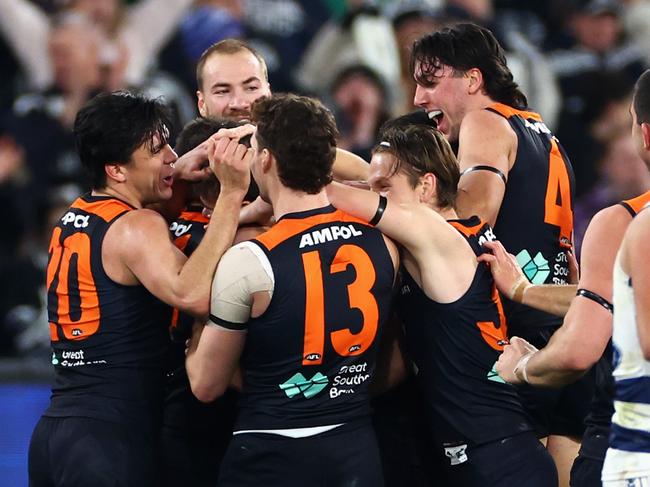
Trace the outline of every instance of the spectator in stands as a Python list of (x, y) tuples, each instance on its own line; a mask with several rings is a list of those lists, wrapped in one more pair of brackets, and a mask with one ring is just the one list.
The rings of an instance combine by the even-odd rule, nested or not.
[[(623, 7), (617, 0), (574, 0), (565, 6), (566, 32), (568, 36), (565, 46), (550, 53), (549, 59), (559, 81), (564, 101), (558, 132), (574, 162), (577, 182), (576, 193), (579, 197), (595, 183), (594, 162), (598, 155), (590, 154), (591, 142), (583, 144), (589, 137), (589, 126), (594, 119), (594, 106), (602, 105), (601, 100), (620, 99), (619, 92), (623, 89), (628, 97), (634, 82), (646, 68), (640, 47), (626, 38), (622, 21)], [(625, 99), (625, 107), (629, 106), (629, 99)]]
[[(121, 0), (70, 0), (64, 3), (64, 8), (77, 14), (90, 17), (106, 41), (102, 44), (101, 59), (110, 74), (110, 91), (126, 86), (140, 86), (145, 80), (147, 71), (156, 57), (158, 51), (169, 37), (186, 9), (191, 5), (192, 0), (143, 0), (127, 9)], [(48, 54), (48, 42), (53, 23), (46, 13), (29, 0), (0, 0), (0, 31), (9, 43), (25, 72), (30, 89), (47, 89), (54, 81), (55, 76)]]
[(370, 159), (372, 148), (376, 143), (379, 128), (389, 117), (387, 106), (388, 93), (379, 75), (369, 68), (362, 65), (352, 65), (340, 72), (336, 78), (331, 88), (331, 95), (335, 106), (334, 111), (340, 133), (340, 137), (337, 144), (339, 148), (348, 150), (360, 156), (366, 160)]
[(575, 248), (579, 250), (587, 227), (592, 218), (597, 212), (622, 200), (630, 199), (649, 190), (650, 186), (650, 173), (638, 154), (627, 126), (624, 130), (613, 133), (607, 143), (603, 156), (599, 162), (598, 169), (600, 177), (593, 189), (576, 202), (574, 218), (574, 228)]

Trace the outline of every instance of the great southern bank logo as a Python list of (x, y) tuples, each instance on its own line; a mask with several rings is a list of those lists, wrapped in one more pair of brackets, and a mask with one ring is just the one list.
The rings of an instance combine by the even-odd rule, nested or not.
[(298, 372), (282, 384), (279, 384), (280, 390), (281, 388), (290, 399), (301, 394), (307, 399), (313, 397), (326, 388), (329, 382), (328, 377), (318, 372), (310, 379), (306, 379), (302, 373)]

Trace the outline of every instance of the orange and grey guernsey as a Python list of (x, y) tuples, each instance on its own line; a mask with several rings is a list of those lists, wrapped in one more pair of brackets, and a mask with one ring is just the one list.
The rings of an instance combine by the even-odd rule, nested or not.
[[(612, 343), (610, 339), (601, 358), (595, 365), (595, 388), (588, 415), (585, 420), (586, 429), (581, 448), (581, 455), (596, 460), (603, 461), (607, 450), (611, 427), (611, 418), (614, 413), (613, 400), (614, 396), (613, 363)], [(650, 191), (633, 198), (619, 202), (630, 214), (633, 219), (643, 207), (650, 202)]]
[[(417, 379), (423, 392), (432, 435), (437, 445), (480, 445), (531, 430), (531, 426), (514, 387), (503, 382), (493, 368), (507, 341), (507, 326), (500, 298), (489, 270), (485, 263), (479, 263), (471, 285), (463, 296), (451, 303), (438, 303), (427, 296), (403, 266), (401, 270), (401, 288), (397, 301), (397, 312), (404, 325), (408, 352), (418, 369)], [(494, 239), (490, 226), (475, 216), (464, 220), (449, 220), (450, 224), (461, 233), (477, 256), (483, 254), (482, 243)]]
[(51, 403), (44, 416), (77, 416), (137, 424), (154, 419), (153, 410), (160, 410), (164, 381), (164, 361), (166, 349), (166, 328), (170, 315), (169, 308), (154, 297), (141, 285), (126, 286), (115, 282), (106, 274), (102, 261), (102, 242), (111, 224), (134, 208), (115, 198), (86, 194), (75, 201), (55, 226), (50, 243), (47, 272), (48, 316), (56, 377), (52, 390)]
[[(370, 417), (368, 388), (373, 378), (378, 343), (382, 329), (388, 318), (395, 272), (391, 258), (381, 233), (366, 222), (329, 206), (285, 215), (272, 228), (252, 241), (259, 247), (270, 264), (274, 278), (274, 291), (268, 308), (260, 317), (252, 319), (242, 326), (248, 330), (242, 363), (244, 379), (235, 431), (301, 428), (333, 425)], [(223, 326), (243, 328), (212, 316), (213, 321)]]
[[(545, 125), (540, 115), (534, 112), (519, 110), (497, 102), (486, 109), (506, 118), (517, 137), (517, 152), (515, 161), (508, 174), (505, 192), (493, 231), (508, 251), (516, 256), (526, 275), (533, 284), (567, 284), (569, 269), (566, 251), (572, 249), (574, 177), (571, 163), (557, 139)], [(551, 326), (559, 326), (562, 320), (544, 312), (504, 299), (504, 306), (511, 331), (522, 328)]]

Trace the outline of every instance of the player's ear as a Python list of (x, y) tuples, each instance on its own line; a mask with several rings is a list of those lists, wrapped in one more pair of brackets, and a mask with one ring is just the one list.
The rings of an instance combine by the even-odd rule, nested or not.
[(196, 93), (197, 97), (197, 104), (198, 110), (201, 116), (203, 117), (207, 117), (207, 113), (205, 105), (205, 100), (203, 94), (199, 89)]
[(467, 89), (469, 94), (474, 94), (480, 92), (483, 88), (483, 78), (482, 73), (479, 69), (475, 68), (471, 68), (465, 73), (465, 77), (468, 78), (469, 83)]
[(268, 172), (271, 168), (271, 166), (275, 163), (275, 159), (272, 153), (267, 148), (263, 148), (260, 154), (260, 161), (262, 170), (264, 173)]
[(115, 163), (108, 163), (104, 165), (106, 175), (108, 180), (111, 180), (117, 182), (125, 182), (127, 178), (126, 177), (126, 170), (123, 164)]
[(420, 177), (420, 191), (419, 198), (422, 203), (437, 202), (436, 189), (437, 181), (435, 177), (432, 173), (427, 173)]
[(641, 130), (643, 139), (644, 149), (646, 150), (650, 150), (650, 124), (646, 122), (645, 122), (641, 124)]

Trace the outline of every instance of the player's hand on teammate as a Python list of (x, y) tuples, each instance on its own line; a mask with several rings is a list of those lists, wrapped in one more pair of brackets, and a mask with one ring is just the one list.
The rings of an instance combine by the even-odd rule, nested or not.
[(254, 126), (249, 124), (231, 129), (221, 129), (208, 140), (207, 154), (211, 169), (219, 180), (221, 187), (221, 192), (234, 191), (241, 191), (246, 194), (250, 183), (250, 168), (254, 152), (254, 150), (239, 142), (242, 138), (251, 135), (256, 131)]
[(518, 263), (515, 256), (507, 252), (503, 245), (498, 241), (487, 241), (482, 246), (491, 253), (484, 253), (477, 258), (481, 262), (486, 262), (489, 266), (496, 285), (499, 291), (510, 299), (520, 302), (526, 288), (531, 285)]
[(528, 361), (538, 349), (525, 340), (519, 337), (512, 337), (509, 344), (505, 346), (503, 351), (496, 363), (496, 370), (500, 377), (505, 381), (512, 384), (521, 384), (527, 382), (526, 367)]
[(174, 163), (174, 178), (191, 182), (197, 182), (206, 179), (212, 171), (206, 163), (208, 156), (207, 149), (210, 138), (203, 142), (177, 159)]

